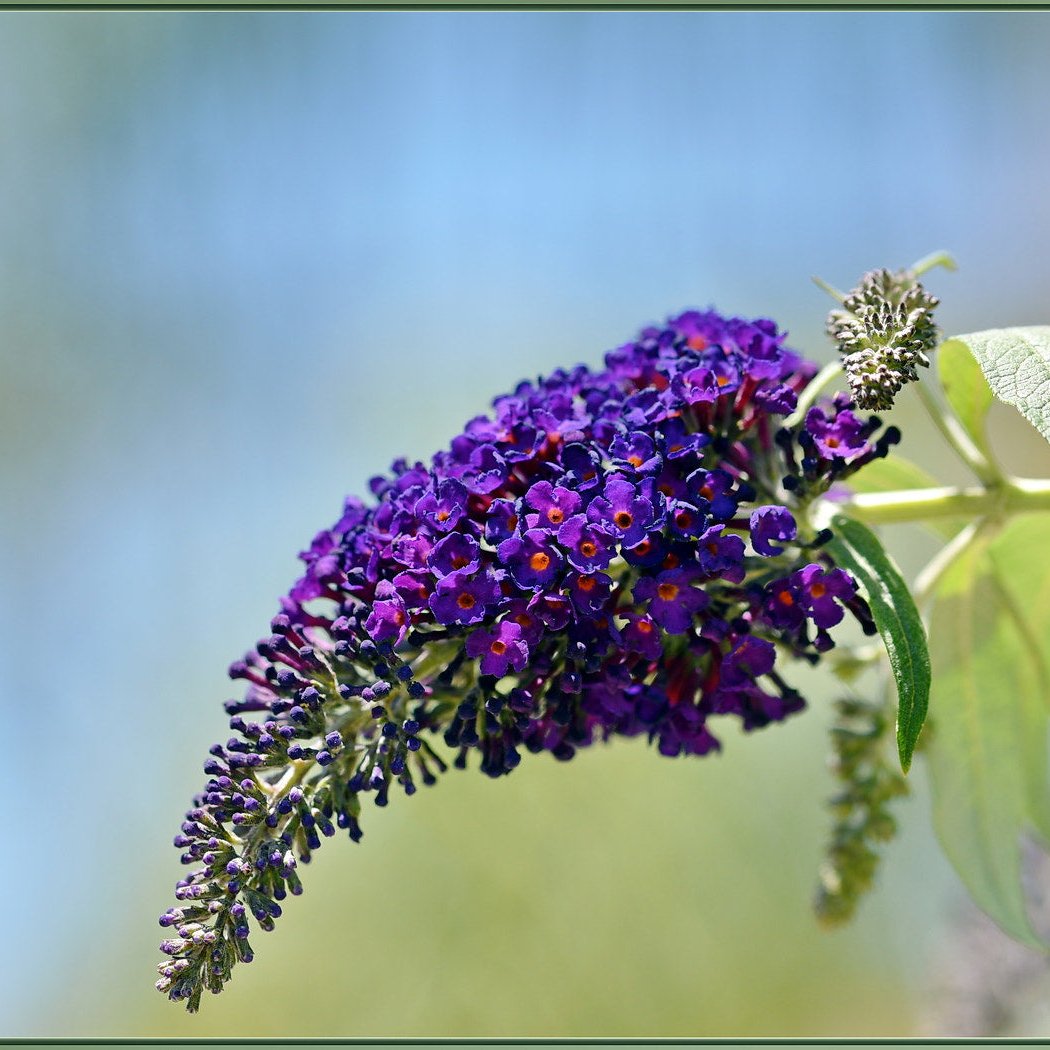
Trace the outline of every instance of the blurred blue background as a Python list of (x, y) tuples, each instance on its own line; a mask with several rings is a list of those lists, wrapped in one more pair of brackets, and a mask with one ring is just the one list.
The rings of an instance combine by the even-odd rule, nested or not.
[[(851, 929), (827, 934), (808, 913), (832, 782), (823, 765), (830, 693), (813, 676), (796, 675), (814, 700), (808, 715), (747, 740), (730, 735), (722, 757), (671, 763), (636, 741), (582, 755), (567, 768), (536, 758), (503, 783), (464, 773), (368, 819), (361, 847), (339, 840), (322, 851), (276, 934), (255, 937), (258, 961), (193, 1019), (152, 991), (162, 912), (181, 869), (171, 842), (212, 741), (225, 737), (226, 665), (259, 637), (297, 569), (294, 554), (396, 455), (426, 456), (518, 378), (598, 356), (645, 324), (690, 304), (777, 318), (795, 346), (826, 360), (825, 298), (808, 280), (814, 272), (845, 288), (873, 265), (902, 266), (941, 246), (955, 252), (961, 272), (930, 277), (946, 331), (1049, 321), (1050, 15), (1006, 13), (6, 13), (0, 14), (0, 701), (5, 732), (0, 1035), (907, 1036), (923, 1029), (921, 998), (935, 976), (962, 892), (932, 840), (921, 770), (876, 891)], [(905, 531), (898, 552), (913, 569), (926, 541)], [(926, 434), (918, 424), (906, 448), (922, 459)]]

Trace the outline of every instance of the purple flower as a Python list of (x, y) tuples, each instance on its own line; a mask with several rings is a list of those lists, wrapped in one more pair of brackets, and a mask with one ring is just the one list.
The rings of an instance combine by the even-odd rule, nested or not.
[(383, 581), (377, 588), (376, 597), (369, 615), (365, 622), (365, 629), (375, 642), (393, 640), (394, 645), (400, 644), (407, 632), (408, 617), (403, 600), (395, 589), (393, 584)]
[(567, 580), (569, 595), (576, 609), (583, 614), (593, 617), (605, 608), (610, 595), (612, 582), (609, 576), (604, 573), (597, 572), (592, 574), (570, 573)]
[(662, 655), (663, 649), (659, 628), (650, 616), (636, 613), (626, 613), (627, 624), (619, 633), (620, 644), (628, 652), (637, 653), (651, 660), (657, 659)]
[(710, 438), (707, 434), (700, 432), (689, 432), (680, 417), (674, 417), (663, 422), (660, 427), (661, 439), (661, 449), (665, 457), (671, 462), (693, 455), (699, 455), (710, 442)]
[[(415, 610), (426, 606), (432, 592), (433, 580), (430, 575), (424, 571), (410, 570), (399, 573), (393, 577), (392, 584), (407, 609)], [(385, 586), (385, 582), (378, 586)]]
[[(612, 478), (605, 485), (602, 496), (595, 497), (588, 508), (587, 515), (590, 520), (620, 540), (623, 546), (631, 547), (643, 540), (649, 528), (657, 522), (657, 511), (652, 500), (653, 488), (645, 483), (638, 487), (623, 479)], [(650, 493), (649, 499), (642, 492)]]
[(704, 592), (692, 586), (693, 573), (682, 569), (673, 569), (661, 573), (655, 577), (641, 577), (635, 585), (633, 593), (636, 600), (648, 600), (648, 613), (654, 621), (672, 634), (684, 634), (691, 625), (694, 613), (704, 608), (709, 600)]
[(525, 498), (525, 504), (537, 513), (526, 515), (528, 528), (538, 528), (546, 532), (555, 531), (582, 506), (582, 501), (577, 492), (567, 488), (554, 486), (548, 481), (540, 481), (533, 484)]
[(735, 388), (735, 377), (731, 376), (723, 366), (721, 371), (701, 365), (676, 375), (672, 383), (672, 389), (676, 397), (682, 399), (686, 404), (709, 403), (716, 401), (723, 393)]
[(839, 623), (843, 618), (843, 609), (837, 602), (847, 603), (856, 596), (856, 587), (850, 575), (842, 569), (837, 568), (826, 570), (816, 563), (807, 565), (793, 574), (791, 578), (796, 587), (797, 600), (817, 627), (826, 629)]
[(734, 477), (722, 469), (710, 470), (700, 469), (689, 475), (687, 479), (689, 490), (697, 504), (717, 521), (729, 521), (737, 513), (738, 501), (733, 495)]
[(479, 628), (468, 637), (466, 644), (467, 655), (473, 658), (480, 658), (480, 669), (482, 674), (503, 678), (509, 670), (522, 671), (528, 662), (529, 649), (520, 626), (516, 622), (504, 620), (491, 629)]
[(447, 532), (456, 527), (466, 511), (467, 490), (461, 483), (453, 479), (446, 479), (438, 484), (435, 490), (426, 492), (415, 505), (414, 513), (439, 532)]
[(745, 545), (739, 536), (724, 533), (724, 525), (716, 525), (706, 530), (699, 538), (697, 549), (700, 567), (704, 573), (738, 583), (745, 578), (744, 558), (745, 554)]
[(528, 609), (544, 626), (550, 632), (556, 632), (562, 630), (572, 619), (572, 610), (569, 600), (563, 595), (538, 592), (529, 600)]
[(721, 664), (721, 678), (723, 684), (730, 687), (743, 684), (749, 684), (756, 678), (769, 673), (773, 668), (775, 660), (775, 647), (767, 640), (748, 635), (742, 638), (724, 657)]
[(499, 545), (498, 554), (501, 561), (507, 568), (508, 574), (519, 587), (528, 590), (540, 590), (554, 584), (560, 573), (565, 560), (550, 535), (540, 529), (529, 529), (520, 537), (514, 536)]
[(662, 467), (662, 458), (657, 454), (654, 439), (644, 432), (636, 431), (616, 436), (611, 445), (610, 452), (613, 462), (631, 474), (644, 475), (658, 472)]
[(791, 541), (797, 537), (797, 525), (793, 516), (786, 508), (778, 506), (764, 506), (753, 511), (750, 517), (750, 532), (752, 545), (758, 554), (768, 557), (783, 554), (783, 548), (773, 546), (772, 540)]
[(562, 466), (566, 473), (565, 480), (580, 492), (585, 492), (600, 485), (602, 481), (601, 458), (594, 449), (582, 443), (574, 443), (565, 444), (562, 452)]
[(445, 537), (434, 546), (429, 556), (428, 567), (438, 577), (446, 576), (454, 572), (474, 573), (480, 565), (480, 549), (477, 540), (470, 536), (455, 532)]
[(796, 630), (804, 624), (806, 617), (805, 610), (801, 603), (798, 582), (792, 577), (776, 580), (768, 584), (762, 595), (762, 619), (771, 626), (780, 629)]
[(810, 409), (805, 418), (804, 430), (813, 438), (816, 448), (822, 457), (829, 460), (849, 460), (871, 450), (871, 446), (867, 440), (871, 428), (849, 409), (840, 409), (830, 419), (819, 406)]
[(497, 545), (517, 532), (519, 524), (519, 515), (514, 501), (503, 499), (497, 499), (492, 501), (488, 509), (485, 520), (485, 537), (490, 544)]
[(797, 403), (797, 395), (794, 389), (786, 385), (782, 385), (769, 389), (763, 389), (756, 392), (754, 401), (765, 411), (775, 415), (788, 415), (795, 410)]
[(509, 472), (504, 458), (490, 445), (481, 445), (473, 449), (469, 454), (469, 465), (461, 475), (461, 480), (469, 492), (482, 495), (492, 492), (505, 484)]
[(683, 753), (701, 755), (720, 748), (719, 741), (707, 730), (705, 717), (694, 704), (687, 703), (676, 705), (670, 708), (669, 715), (662, 723), (658, 734), (658, 751), (666, 757), (675, 757)]
[(683, 500), (670, 500), (668, 508), (668, 523), (673, 534), (684, 539), (696, 538), (703, 532), (706, 522), (706, 518), (699, 508)]
[(536, 645), (544, 633), (544, 622), (529, 606), (529, 601), (522, 599), (514, 599), (507, 605), (504, 618), (517, 624), (522, 629), (522, 637), (529, 646)]
[(632, 547), (623, 549), (621, 553), (624, 558), (630, 565), (643, 568), (654, 568), (663, 564), (671, 552), (670, 542), (659, 532), (654, 532), (649, 534)]
[(579, 514), (568, 519), (559, 529), (557, 535), (558, 542), (567, 552), (566, 556), (570, 565), (582, 573), (589, 573), (608, 567), (613, 555), (613, 541), (609, 535), (590, 523), (585, 515)]
[(435, 591), (429, 600), (429, 606), (438, 622), (444, 624), (460, 624), (467, 625), (477, 623), (484, 619), (489, 609), (500, 597), (499, 583), (491, 573), (487, 571), (472, 578), (460, 572), (455, 572), (438, 580)]

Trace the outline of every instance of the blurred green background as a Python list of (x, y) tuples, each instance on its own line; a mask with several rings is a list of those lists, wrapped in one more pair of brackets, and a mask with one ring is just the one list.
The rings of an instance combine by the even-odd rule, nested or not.
[[(427, 456), (518, 378), (599, 356), (647, 323), (691, 304), (777, 318), (797, 347), (826, 360), (822, 321), (830, 302), (808, 282), (812, 272), (844, 287), (873, 265), (903, 266), (939, 246), (954, 250), (962, 271), (930, 277), (947, 331), (1048, 321), (1050, 15), (1006, 13), (0, 13), (0, 702), (8, 744), (2, 768), (6, 861), (1, 865), (0, 1036), (905, 1036), (923, 1030), (923, 995), (939, 979), (963, 892), (932, 841), (922, 769), (876, 890), (851, 929), (822, 932), (808, 911), (833, 782), (823, 763), (831, 694), (823, 680), (799, 671), (812, 710), (748, 740), (727, 731), (723, 756), (668, 762), (638, 741), (593, 749), (565, 767), (536, 757), (503, 783), (465, 772), (367, 819), (361, 847), (339, 839), (321, 851), (275, 934), (254, 937), (258, 960), (192, 1019), (152, 990), (161, 914), (181, 869), (171, 843), (211, 742), (225, 738), (226, 665), (259, 638), (296, 571), (295, 553), (396, 455)], [(1041, 444), (1000, 418), (999, 443), (1020, 468), (1049, 474)], [(906, 450), (936, 469), (941, 447), (905, 401)], [(915, 570), (933, 548), (916, 529), (890, 535), (904, 566)]]

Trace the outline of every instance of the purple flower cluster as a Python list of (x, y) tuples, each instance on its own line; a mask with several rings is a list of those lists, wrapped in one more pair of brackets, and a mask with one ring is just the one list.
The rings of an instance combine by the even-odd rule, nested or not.
[(733, 715), (748, 731), (782, 719), (804, 705), (775, 669), (777, 649), (812, 660), (833, 644), (827, 632), (850, 611), (870, 630), (870, 615), (849, 574), (831, 564), (802, 512), (812, 498), (886, 450), (897, 436), (891, 427), (875, 440), (879, 420), (859, 418), (842, 398), (810, 410), (800, 427), (783, 427), (815, 369), (787, 348), (774, 324), (691, 311), (608, 353), (601, 372), (580, 366), (519, 387), (495, 401), (492, 416), (478, 416), (428, 465), (401, 460), (372, 484), (373, 505), (349, 498), (340, 519), (301, 555), (307, 570), (282, 603), (270, 635), (229, 671), (248, 685), (243, 696), (226, 704), (236, 736), (212, 749), (207, 782), (176, 839), (186, 863), (202, 865), (176, 888), (180, 904), (161, 919), (180, 934), (166, 943), (158, 988), (196, 1008), (202, 986), (218, 991), (235, 961), (250, 958), (244, 907), (268, 930), (286, 893), (300, 891), (295, 865), (339, 826), (358, 840), (361, 794), (384, 806), (395, 782), (409, 794), (446, 767), (434, 737), (442, 738), (461, 769), (476, 751), (482, 771), (496, 777), (517, 767), (524, 749), (566, 759), (597, 738), (646, 735), (664, 755), (703, 754), (720, 746), (709, 723)]

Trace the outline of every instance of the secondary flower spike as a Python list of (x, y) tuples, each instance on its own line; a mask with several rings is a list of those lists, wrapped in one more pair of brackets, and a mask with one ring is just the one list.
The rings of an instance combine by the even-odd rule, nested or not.
[(196, 1011), (203, 991), (219, 992), (237, 962), (252, 961), (251, 926), (271, 931), (287, 896), (301, 893), (300, 866), (338, 828), (358, 841), (362, 800), (385, 806), (396, 787), (410, 795), (452, 764), (463, 769), (474, 754), (483, 773), (498, 777), (516, 768), (527, 750), (570, 760), (580, 748), (616, 736), (646, 736), (663, 756), (700, 755), (719, 749), (718, 721), (736, 718), (748, 731), (781, 720), (805, 705), (777, 670), (777, 652), (815, 661), (833, 644), (828, 632), (848, 611), (870, 632), (872, 619), (853, 579), (824, 554), (804, 512), (812, 498), (887, 450), (897, 433), (855, 413), (844, 397), (823, 402), (791, 430), (783, 423), (817, 368), (791, 351), (773, 323), (689, 310), (608, 353), (600, 371), (578, 366), (516, 387), (426, 464), (401, 460), (371, 483), (372, 503), (349, 498), (338, 521), (301, 554), (306, 570), (282, 601), (268, 636), (229, 670), (245, 691), (226, 705), (234, 735), (211, 749), (204, 784), (174, 841), (190, 870), (176, 886), (176, 904), (160, 920), (171, 931), (156, 987)]

